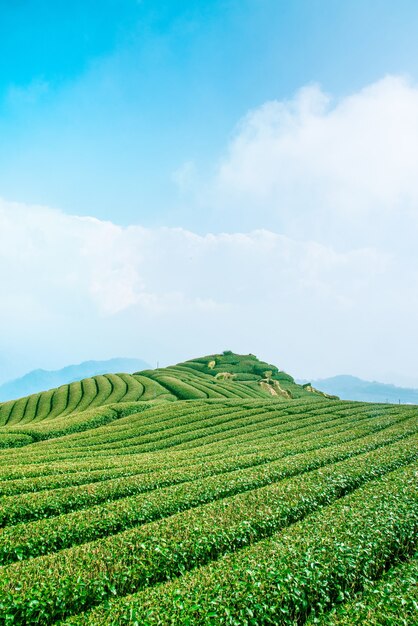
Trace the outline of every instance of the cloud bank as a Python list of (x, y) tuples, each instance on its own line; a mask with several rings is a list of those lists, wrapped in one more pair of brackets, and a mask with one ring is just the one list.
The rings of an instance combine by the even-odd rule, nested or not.
[[(155, 361), (161, 353), (167, 360), (229, 347), (240, 350), (257, 352), (297, 372), (313, 367), (316, 372), (327, 371), (342, 353), (351, 352), (361, 324), (372, 325), (375, 307), (382, 305), (381, 290), (392, 267), (392, 260), (371, 247), (341, 252), (312, 241), (299, 241), (264, 229), (247, 233), (199, 235), (181, 228), (146, 229), (140, 226), (122, 227), (90, 218), (82, 218), (43, 208), (14, 205), (2, 202), (0, 206), (0, 278), (2, 286), (1, 327), (8, 330), (2, 341), (3, 354), (13, 350), (56, 361), (62, 353), (73, 359), (114, 354), (137, 354)], [(358, 345), (367, 343), (367, 337), (358, 335)]]

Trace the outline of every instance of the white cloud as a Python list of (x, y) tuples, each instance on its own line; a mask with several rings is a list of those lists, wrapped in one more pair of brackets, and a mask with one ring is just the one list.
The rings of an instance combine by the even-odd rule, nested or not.
[(268, 102), (247, 114), (238, 126), (236, 134), (220, 161), (216, 177), (201, 194), (209, 195), (211, 204), (221, 210), (227, 223), (232, 226), (242, 219), (250, 227), (268, 224), (284, 232), (295, 233), (338, 245), (347, 238), (350, 245), (365, 245), (368, 240), (375, 243), (389, 238), (394, 226), (409, 232), (412, 226), (416, 237), (418, 220), (418, 88), (405, 78), (389, 76), (351, 95), (334, 102), (316, 86), (305, 87), (298, 92), (293, 100)]
[(368, 264), (367, 276), (381, 270), (385, 261), (372, 250), (365, 249), (343, 254), (313, 242), (298, 242), (287, 237), (263, 230), (248, 233), (199, 235), (180, 228), (147, 229), (140, 226), (123, 227), (91, 218), (83, 218), (40, 207), (32, 207), (2, 202), (0, 206), (0, 275), (3, 285), (40, 302), (51, 300), (53, 309), (83, 300), (90, 303), (100, 315), (112, 315), (131, 307), (148, 308), (154, 313), (194, 307), (223, 310), (243, 301), (251, 295), (266, 297), (275, 291), (274, 284), (282, 283), (281, 289), (316, 289), (327, 286), (331, 299), (343, 290), (338, 277), (346, 271), (353, 285), (364, 281), (363, 265)]
[[(65, 356), (64, 363), (79, 358), (128, 353), (151, 359), (150, 351), (157, 346), (167, 361), (230, 347), (280, 361), (283, 367), (298, 372), (302, 361), (309, 368), (321, 350), (321, 366), (313, 369), (312, 374), (322, 374), (354, 349), (365, 347), (365, 336), (356, 334), (359, 325), (375, 340), (383, 330), (374, 331), (374, 312), (380, 307), (384, 320), (393, 315), (393, 307), (382, 298), (381, 286), (397, 271), (392, 258), (369, 247), (341, 253), (319, 243), (297, 240), (270, 231), (260, 230), (247, 233), (201, 235), (179, 228), (148, 229), (138, 226), (122, 227), (95, 219), (71, 216), (49, 209), (1, 202), (0, 207), (0, 279), (2, 287), (0, 323), (7, 333), (0, 348), (5, 352), (13, 350), (37, 355), (39, 365), (51, 366), (50, 360)], [(418, 311), (418, 302), (414, 302), (414, 316)]]

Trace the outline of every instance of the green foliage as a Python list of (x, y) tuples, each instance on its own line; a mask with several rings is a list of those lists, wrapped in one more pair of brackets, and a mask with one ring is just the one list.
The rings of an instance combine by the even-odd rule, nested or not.
[[(258, 360), (254, 355), (238, 355), (226, 350), (222, 355), (212, 355), (162, 369), (146, 370), (137, 374), (113, 374), (97, 376), (24, 398), (0, 404), (0, 428), (6, 428), (12, 434), (17, 435), (16, 428), (29, 438), (10, 437), (7, 441), (7, 446), (21, 446), (24, 441), (29, 442), (49, 437), (48, 430), (53, 437), (80, 429), (80, 423), (91, 424), (90, 416), (93, 409), (98, 409), (98, 424), (102, 423), (99, 417), (101, 408), (119, 403), (165, 400), (193, 400), (203, 398), (245, 398), (268, 397), (270, 394), (268, 389), (256, 384), (264, 378), (267, 372), (270, 378), (287, 384), (286, 390), (293, 398), (308, 396), (313, 400), (318, 399), (320, 394), (309, 393), (300, 386), (295, 384), (291, 377), (273, 366)], [(89, 410), (89, 416), (81, 416)], [(0, 445), (6, 447), (6, 439)], [(40, 425), (34, 429), (35, 423)]]
[(235, 380), (238, 381), (244, 382), (251, 381), (257, 381), (259, 380), (259, 376), (255, 374), (249, 373), (245, 373), (241, 372), (235, 374)]
[(33, 439), (30, 435), (26, 434), (16, 433), (9, 433), (4, 434), (0, 434), (0, 448), (8, 448), (24, 446), (33, 443)]
[(128, 616), (134, 616), (137, 624), (231, 624), (302, 624), (306, 618), (350, 597), (354, 590), (364, 586), (383, 573), (390, 564), (410, 554), (414, 548), (418, 526), (418, 511), (416, 478), (417, 464), (399, 470), (363, 486), (351, 494), (296, 523), (290, 528), (256, 544), (184, 575), (180, 579), (147, 589), (123, 600), (114, 602), (69, 623), (98, 624), (128, 623)]
[(280, 371), (276, 371), (278, 372), (273, 372), (272, 377), (276, 380), (280, 382), (285, 381), (290, 383), (294, 383), (294, 379), (288, 374), (286, 372)]
[[(99, 376), (0, 406), (0, 624), (173, 624), (252, 624), (378, 624), (383, 613), (407, 620), (414, 606), (410, 569), (399, 568), (400, 580), (384, 573), (415, 552), (418, 526), (417, 490), (418, 428), (417, 407), (345, 402), (303, 390), (289, 376), (250, 355), (236, 355), (229, 352), (135, 375), (119, 374)], [(290, 393), (292, 398), (268, 396), (259, 383)], [(405, 599), (403, 603), (390, 600), (391, 592)]]
[[(209, 461), (203, 467), (199, 464), (186, 467), (174, 467), (149, 474), (135, 474), (134, 465), (99, 473), (96, 489), (92, 484), (87, 494), (84, 489), (71, 488), (61, 492), (61, 500), (56, 492), (40, 494), (35, 504), (31, 495), (4, 501), (6, 509), (9, 501), (8, 517), (3, 516), (2, 523), (12, 523), (18, 520), (39, 518), (39, 522), (5, 527), (0, 536), (0, 565), (17, 560), (24, 555), (28, 558), (101, 537), (223, 497), (268, 485), (280, 479), (304, 473), (349, 458), (348, 467), (352, 465), (351, 457), (366, 453), (365, 457), (354, 461), (356, 473), (366, 463), (370, 471), (373, 466), (373, 459), (378, 458), (378, 465), (373, 471), (374, 475), (416, 458), (418, 454), (415, 448), (418, 439), (409, 439), (409, 445), (394, 442), (386, 436), (377, 435), (371, 440), (362, 439), (360, 445), (338, 444), (310, 454), (296, 455), (289, 459), (285, 449), (277, 449), (277, 461), (271, 452), (230, 459), (221, 458), (217, 461)], [(46, 515), (56, 514), (70, 511), (65, 518), (44, 519)], [(385, 465), (381, 459), (390, 454), (390, 461)], [(89, 510), (76, 512), (88, 502)], [(98, 502), (105, 502), (100, 506), (92, 506)], [(37, 481), (38, 490), (42, 485), (41, 481)], [(328, 473), (335, 474), (335, 466)], [(315, 473), (310, 479), (318, 480)], [(132, 496), (144, 492), (148, 495)], [(228, 482), (223, 474), (228, 472)], [(307, 480), (302, 479), (304, 489)], [(184, 484), (191, 480), (193, 485)], [(82, 475), (80, 485), (85, 481)], [(323, 471), (320, 478), (327, 474)]]
[(325, 626), (362, 626), (366, 624), (370, 626), (411, 626), (417, 621), (418, 609), (418, 552), (411, 559), (411, 560), (394, 567), (378, 582), (374, 581), (367, 582), (363, 593), (359, 594), (351, 601), (341, 605), (330, 612), (312, 619), (307, 623)]

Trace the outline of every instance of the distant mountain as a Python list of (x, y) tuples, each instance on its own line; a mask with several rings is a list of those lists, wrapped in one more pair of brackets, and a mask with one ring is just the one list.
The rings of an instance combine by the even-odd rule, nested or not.
[(311, 381), (312, 386), (319, 390), (329, 394), (336, 395), (344, 400), (352, 400), (383, 403), (399, 403), (418, 404), (418, 389), (398, 387), (394, 385), (382, 383), (374, 381), (368, 381), (349, 375), (339, 375), (333, 377)]
[(51, 371), (40, 369), (34, 370), (19, 378), (0, 385), (0, 402), (18, 398), (80, 380), (97, 375), (108, 373), (130, 373), (149, 368), (149, 364), (142, 360), (131, 358), (113, 358), (113, 359), (102, 361), (89, 361), (83, 362), (77, 365), (71, 365), (59, 370)]

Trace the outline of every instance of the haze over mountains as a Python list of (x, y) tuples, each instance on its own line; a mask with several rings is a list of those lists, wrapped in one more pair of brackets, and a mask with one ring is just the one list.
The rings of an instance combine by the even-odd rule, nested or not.
[[(113, 358), (106, 360), (91, 360), (76, 364), (67, 366), (59, 370), (50, 371), (42, 369), (36, 369), (20, 377), (0, 385), (0, 402), (15, 399), (66, 384), (102, 374), (123, 372), (130, 373), (151, 368), (149, 364), (144, 360), (133, 358)], [(297, 381), (303, 384), (309, 382), (318, 390), (328, 394), (337, 396), (344, 400), (350, 400), (370, 402), (397, 403), (418, 404), (418, 389), (404, 387), (373, 381), (369, 381), (350, 375), (338, 375), (333, 377), (308, 381), (304, 379)]]
[(352, 400), (369, 402), (390, 403), (399, 403), (418, 404), (418, 389), (402, 387), (373, 381), (367, 381), (351, 375), (339, 375), (333, 377), (311, 381), (311, 384), (317, 389), (329, 394), (336, 395), (343, 400)]
[(134, 358), (113, 358), (108, 360), (98, 361), (92, 360), (83, 362), (79, 364), (67, 366), (59, 370), (50, 371), (42, 369), (37, 369), (30, 372), (21, 377), (7, 382), (0, 385), (0, 402), (5, 401), (29, 395), (90, 377), (102, 374), (124, 372), (130, 373), (144, 369), (149, 368), (149, 364), (143, 360)]

